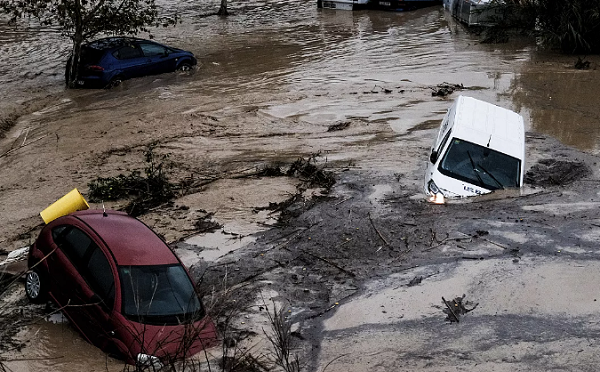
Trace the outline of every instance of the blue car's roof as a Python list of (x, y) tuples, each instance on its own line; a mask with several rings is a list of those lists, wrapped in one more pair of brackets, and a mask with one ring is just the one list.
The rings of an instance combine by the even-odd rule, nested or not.
[(100, 50), (106, 50), (137, 42), (150, 42), (155, 43), (152, 41), (138, 38), (130, 37), (108, 37), (106, 38), (99, 39), (86, 44), (84, 45), (87, 47)]

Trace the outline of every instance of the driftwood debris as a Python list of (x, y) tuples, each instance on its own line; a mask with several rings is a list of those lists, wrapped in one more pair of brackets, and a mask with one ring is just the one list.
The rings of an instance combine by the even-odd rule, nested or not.
[(371, 217), (370, 211), (368, 215), (371, 224), (374, 229), (380, 238), (385, 244), (386, 246), (390, 246), (390, 245), (387, 240), (386, 240), (378, 229), (375, 225)]
[(357, 276), (353, 272), (349, 271), (327, 259), (314, 254), (306, 250), (301, 250), (301, 252), (305, 254), (310, 256), (330, 265), (335, 268), (342, 272), (343, 272), (352, 277), (356, 277)]
[(474, 310), (478, 305), (476, 302), (471, 309), (466, 307), (471, 303), (468, 301), (464, 301), (466, 296), (464, 293), (461, 297), (457, 297), (452, 300), (448, 301), (443, 297), (442, 298), (443, 303), (446, 308), (444, 311), (447, 315), (446, 320), (453, 322), (460, 323), (460, 316)]
[(345, 121), (339, 123), (333, 124), (329, 126), (327, 132), (341, 131), (349, 127), (350, 126), (350, 122), (349, 121)]
[(445, 82), (440, 84), (439, 84), (435, 87), (431, 87), (432, 91), (432, 96), (445, 97), (451, 94), (455, 91), (458, 90), (462, 90), (466, 88), (461, 84), (453, 84)]

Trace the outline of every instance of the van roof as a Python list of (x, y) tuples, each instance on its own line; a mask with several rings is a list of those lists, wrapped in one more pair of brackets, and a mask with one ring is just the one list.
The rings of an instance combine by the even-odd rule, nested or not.
[(524, 159), (524, 127), (523, 118), (518, 114), (512, 111), (471, 97), (459, 96), (456, 100), (456, 110), (453, 127), (453, 137), (457, 137), (466, 141), (489, 147), (519, 159)]

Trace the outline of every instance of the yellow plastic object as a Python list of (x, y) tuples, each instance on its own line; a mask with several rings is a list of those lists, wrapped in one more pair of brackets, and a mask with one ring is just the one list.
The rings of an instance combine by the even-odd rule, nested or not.
[(75, 188), (45, 209), (40, 214), (45, 223), (47, 224), (59, 217), (63, 216), (76, 211), (89, 209), (89, 205), (77, 188)]

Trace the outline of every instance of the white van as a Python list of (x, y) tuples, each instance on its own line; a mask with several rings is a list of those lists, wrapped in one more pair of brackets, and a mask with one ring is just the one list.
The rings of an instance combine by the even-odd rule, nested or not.
[(525, 154), (523, 118), (515, 112), (469, 97), (459, 96), (448, 111), (443, 120), (436, 140), (432, 148), (425, 176), (425, 191), (434, 202), (443, 202), (444, 198), (473, 196), (488, 193), (498, 189), (519, 188), (523, 183), (524, 158)]

